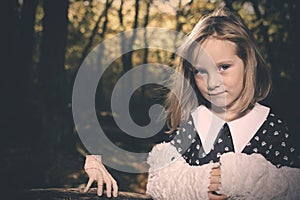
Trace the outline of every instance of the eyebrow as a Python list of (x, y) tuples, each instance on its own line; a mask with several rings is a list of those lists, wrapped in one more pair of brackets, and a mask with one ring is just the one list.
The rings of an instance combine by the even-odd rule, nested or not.
[[(214, 66), (216, 66), (216, 67), (222, 64), (233, 64), (234, 62), (234, 60), (230, 59), (226, 59), (228, 60), (222, 60), (215, 63), (214, 62)], [(194, 64), (196, 65), (192, 64), (193, 67), (197, 69), (201, 69), (206, 68), (204, 65)]]
[(233, 64), (234, 62), (234, 60), (230, 59), (231, 60), (227, 59), (229, 60), (222, 60), (216, 63), (215, 62), (216, 66), (218, 66), (222, 64)]

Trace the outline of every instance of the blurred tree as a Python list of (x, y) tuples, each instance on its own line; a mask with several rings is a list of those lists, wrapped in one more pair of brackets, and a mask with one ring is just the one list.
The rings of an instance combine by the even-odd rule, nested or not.
[[(19, 145), (29, 145), (25, 143), (30, 142), (35, 133), (32, 129), (34, 126), (32, 122), (34, 120), (33, 116), (32, 107), (33, 107), (31, 99), (32, 77), (31, 77), (33, 66), (32, 62), (34, 41), (34, 30), (35, 16), (37, 4), (37, 1), (33, 0), (25, 0), (23, 1), (8, 1), (3, 7), (3, 14), (5, 14), (5, 25), (6, 29), (5, 34), (2, 38), (4, 40), (2, 44), (4, 63), (4, 72), (5, 76), (1, 80), (5, 82), (2, 85), (6, 87), (4, 91), (6, 91), (7, 102), (3, 102), (2, 106), (6, 104), (3, 116), (6, 116), (6, 124), (5, 128), (10, 133), (6, 136), (14, 138), (13, 142)], [(27, 134), (20, 134), (25, 132)]]
[[(41, 51), (39, 67), (39, 81), (41, 98), (40, 99), (40, 106), (42, 130), (41, 129), (42, 140), (52, 145), (57, 144), (61, 144), (63, 138), (67, 136), (68, 139), (72, 138), (72, 128), (73, 124), (72, 122), (70, 106), (71, 91), (69, 86), (67, 83), (65, 65), (65, 54), (67, 39), (68, 12), (69, 2), (68, 0), (44, 0), (43, 3), (44, 14), (43, 23), (43, 29), (41, 45)], [(72, 141), (68, 141), (68, 145), (72, 146)]]
[(20, 33), (18, 43), (19, 48), (16, 49), (18, 58), (16, 61), (16, 67), (18, 70), (17, 77), (19, 85), (19, 99), (21, 107), (19, 111), (19, 116), (21, 117), (20, 124), (23, 130), (27, 134), (20, 134), (25, 138), (19, 141), (26, 142), (33, 144), (32, 138), (37, 136), (37, 130), (39, 126), (33, 122), (37, 120), (37, 116), (35, 112), (36, 106), (34, 105), (34, 101), (32, 97), (34, 93), (32, 89), (33, 87), (33, 51), (35, 43), (34, 32), (35, 18), (37, 5), (38, 1), (34, 0), (24, 0), (21, 12), (20, 27)]
[(296, 48), (297, 44), (296, 29), (296, 1), (292, 0), (276, 1), (265, 0), (261, 1), (256, 0), (251, 2), (255, 16), (252, 23), (255, 25), (252, 30), (253, 30), (260, 45), (264, 52), (264, 56), (268, 62), (271, 68), (273, 82), (273, 86), (271, 94), (268, 100), (272, 107), (280, 113), (288, 122), (292, 130), (296, 130), (300, 127), (296, 121), (296, 117), (299, 112), (298, 106), (296, 106), (299, 101), (299, 95), (294, 95), (296, 90), (297, 80), (299, 80), (298, 76), (294, 76), (299, 72), (299, 67), (296, 67)]
[[(20, 73), (23, 78), (27, 79), (27, 81), (23, 81), (28, 84), (31, 80), (31, 76), (30, 72), (32, 69), (33, 62), (32, 62), (34, 42), (35, 38), (34, 37), (34, 29), (36, 10), (38, 1), (34, 0), (24, 0), (23, 3), (21, 14), (20, 25), (20, 38), (18, 42), (18, 44), (20, 48), (18, 48), (19, 52), (19, 57), (18, 62), (20, 66), (23, 66), (18, 69), (23, 71)], [(28, 85), (26, 91), (28, 92)]]
[(0, 11), (3, 16), (5, 17), (1, 17), (2, 26), (6, 28), (2, 32), (0, 39), (1, 39), (1, 58), (2, 63), (1, 80), (1, 91), (4, 91), (4, 97), (0, 100), (2, 107), (1, 123), (1, 127), (3, 127), (2, 136), (5, 139), (1, 140), (1, 144), (5, 144), (16, 136), (19, 128), (13, 125), (17, 121), (15, 113), (17, 114), (18, 108), (16, 108), (17, 102), (16, 91), (18, 91), (17, 81), (18, 81), (15, 75), (18, 71), (15, 67), (15, 50), (17, 46), (16, 38), (18, 34), (19, 16), (19, 5), (17, 1), (5, 1), (1, 6)]
[(89, 38), (88, 43), (83, 50), (82, 55), (80, 60), (80, 64), (85, 59), (94, 43), (94, 41), (95, 37), (98, 32), (100, 23), (103, 18), (104, 18), (104, 21), (101, 28), (101, 32), (100, 36), (102, 40), (103, 39), (105, 35), (108, 21), (108, 13), (109, 9), (111, 6), (113, 1), (111, 0), (106, 0), (105, 7), (105, 8), (101, 14), (99, 16), (96, 22), (91, 34)]
[[(144, 44), (145, 48), (144, 49), (143, 64), (147, 64), (148, 62), (148, 57), (149, 51), (147, 39), (147, 30), (145, 28), (144, 34)], [(146, 12), (144, 20), (143, 27), (146, 28), (147, 28), (148, 24), (149, 24), (150, 6), (152, 2), (152, 0), (147, 0), (146, 2), (145, 0), (146, 6)], [(141, 96), (144, 97), (145, 97), (146, 89), (147, 86), (143, 86), (141, 89)], [(143, 68), (142, 75), (142, 79), (143, 81), (146, 80), (146, 72), (145, 68)], [(141, 99), (142, 101), (142, 98)]]
[[(128, 50), (132, 50), (127, 53), (122, 55), (122, 63), (123, 69), (122, 74), (126, 73), (128, 71), (133, 67), (133, 63), (132, 59), (133, 53), (132, 49), (134, 42), (136, 38), (136, 30), (135, 30), (138, 26), (138, 17), (139, 13), (140, 1), (139, 0), (135, 0), (135, 4), (134, 19), (132, 26), (133, 33), (131, 37), (128, 41), (128, 44), (125, 40), (121, 40), (121, 46), (122, 52), (127, 52)], [(120, 23), (122, 20), (122, 16), (119, 15), (120, 19)]]

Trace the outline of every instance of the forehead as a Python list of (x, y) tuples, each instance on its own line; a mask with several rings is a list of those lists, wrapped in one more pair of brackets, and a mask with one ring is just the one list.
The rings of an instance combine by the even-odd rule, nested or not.
[(214, 65), (225, 60), (229, 60), (233, 59), (237, 56), (236, 53), (236, 47), (235, 43), (232, 42), (227, 40), (222, 40), (215, 38), (212, 37), (208, 38), (198, 45), (194, 47), (192, 54), (192, 58), (191, 60), (193, 65), (196, 66), (203, 66)]

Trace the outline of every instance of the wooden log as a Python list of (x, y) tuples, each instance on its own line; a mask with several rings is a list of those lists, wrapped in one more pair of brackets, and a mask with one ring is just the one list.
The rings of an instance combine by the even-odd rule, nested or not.
[(46, 199), (65, 200), (82, 200), (86, 199), (93, 200), (97, 199), (98, 200), (151, 200), (151, 197), (145, 194), (134, 193), (130, 192), (119, 191), (118, 193), (118, 197), (112, 197), (110, 198), (106, 197), (106, 193), (104, 191), (104, 193), (101, 197), (97, 196), (97, 189), (95, 188), (91, 188), (88, 193), (84, 193), (83, 194), (82, 189), (76, 188), (47, 188), (43, 189), (35, 189), (23, 190), (18, 192), (13, 195), (16, 199), (23, 199), (38, 200), (36, 199), (42, 200)]

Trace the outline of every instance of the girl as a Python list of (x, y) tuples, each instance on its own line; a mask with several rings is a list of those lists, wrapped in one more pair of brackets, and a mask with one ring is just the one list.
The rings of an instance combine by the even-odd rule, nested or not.
[[(170, 142), (157, 145), (150, 154), (148, 160), (150, 167), (147, 189), (147, 193), (155, 199), (200, 199), (204, 198), (217, 199), (225, 199), (229, 197), (241, 199), (270, 199), (274, 198), (297, 199), (299, 190), (299, 171), (300, 163), (298, 150), (293, 144), (293, 136), (289, 132), (285, 122), (273, 113), (271, 109), (258, 103), (268, 95), (271, 87), (271, 82), (269, 70), (257, 47), (253, 38), (240, 16), (224, 8), (221, 8), (201, 19), (191, 32), (186, 43), (180, 49), (185, 53), (176, 70), (183, 75), (185, 79), (175, 78), (173, 82), (173, 87), (166, 100), (166, 107), (168, 123), (171, 133)], [(252, 179), (243, 187), (244, 181)], [(164, 164), (163, 157), (170, 161)], [(187, 87), (186, 80), (192, 87)], [(177, 149), (175, 153), (172, 149)], [(255, 167), (251, 167), (255, 162)], [(181, 193), (180, 188), (184, 188)], [(199, 191), (204, 191), (205, 195)], [(266, 189), (263, 193), (262, 188)]]

